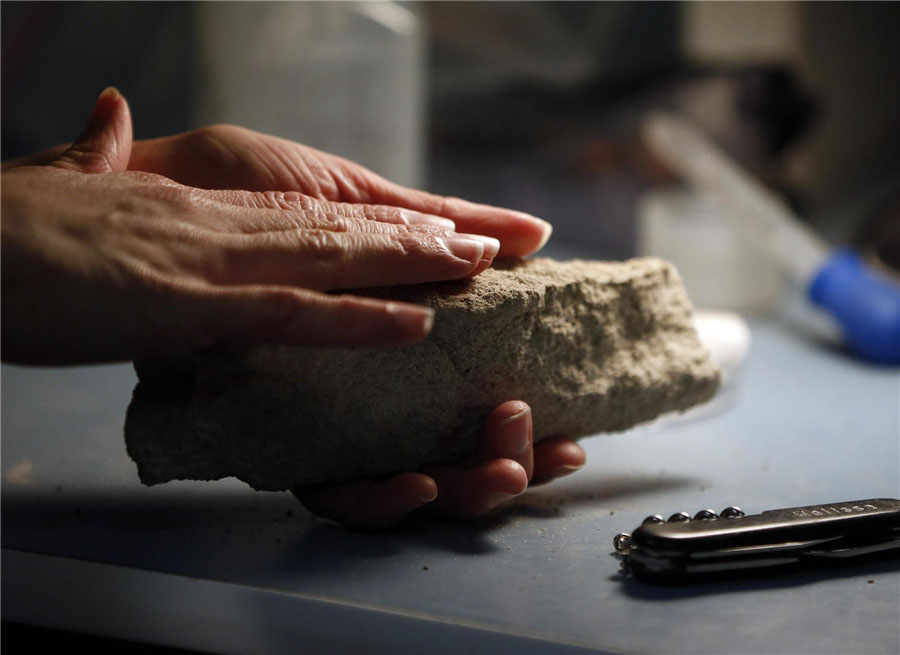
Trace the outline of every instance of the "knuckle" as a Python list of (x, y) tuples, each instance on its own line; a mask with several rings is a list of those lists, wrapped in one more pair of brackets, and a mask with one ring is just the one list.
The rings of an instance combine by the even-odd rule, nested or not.
[(306, 211), (311, 211), (315, 210), (321, 206), (321, 202), (306, 194), (296, 192), (297, 202), (301, 210)]
[(127, 171), (123, 173), (131, 181), (142, 185), (148, 191), (157, 190), (161, 188), (168, 190), (174, 188), (183, 191), (187, 190), (188, 188), (163, 175), (156, 173), (141, 171)]
[(434, 200), (436, 208), (435, 214), (439, 216), (448, 216), (452, 214), (452, 206), (455, 201), (454, 198), (446, 196), (434, 196)]
[(397, 235), (406, 234), (413, 234), (419, 231), (412, 226), (401, 224), (396, 224), (377, 221), (366, 221), (361, 223), (361, 231), (377, 234)]
[(261, 298), (261, 309), (270, 324), (276, 329), (286, 328), (291, 322), (295, 321), (303, 305), (300, 294), (290, 290), (276, 290), (267, 291)]
[(407, 258), (414, 257), (415, 255), (424, 253), (425, 247), (421, 238), (409, 233), (397, 233), (391, 240), (391, 244), (396, 254), (403, 258)]
[(223, 135), (217, 135), (216, 128), (219, 126), (203, 126), (180, 135), (178, 139), (181, 145), (193, 151), (203, 153), (212, 148), (217, 147)]
[(227, 144), (240, 136), (244, 129), (237, 126), (224, 124), (214, 124), (201, 127), (183, 134), (178, 137), (180, 145), (193, 152), (198, 153), (201, 157), (210, 155), (217, 156), (228, 149)]
[(447, 228), (441, 226), (428, 224), (423, 224), (421, 225), (402, 226), (405, 230), (413, 233), (435, 237), (450, 237), (454, 235), (453, 231)]
[(200, 143), (209, 142), (219, 142), (234, 136), (234, 134), (242, 129), (234, 125), (226, 124), (213, 124), (202, 126), (183, 135), (183, 138), (191, 141), (195, 140)]
[(357, 311), (360, 309), (360, 302), (358, 298), (350, 294), (343, 294), (338, 296), (334, 297), (334, 304), (339, 314), (344, 315), (348, 315)]
[(304, 233), (301, 240), (301, 248), (321, 264), (337, 264), (345, 259), (348, 249), (341, 241), (336, 233), (325, 230), (311, 230)]
[(320, 222), (326, 229), (338, 232), (387, 233), (406, 226), (391, 224), (391, 221), (381, 220), (382, 216), (377, 207), (372, 205), (350, 205), (346, 203), (329, 203), (320, 204), (317, 208)]
[(347, 232), (354, 231), (353, 227), (356, 221), (342, 214), (329, 211), (325, 208), (318, 206), (302, 212), (308, 223), (308, 227), (318, 230), (334, 232)]
[(427, 258), (450, 258), (449, 254), (435, 235), (429, 232), (398, 232), (393, 241), (399, 255), (408, 258), (416, 258), (420, 259)]
[(405, 213), (402, 209), (395, 207), (376, 207), (374, 210), (377, 215), (381, 214), (381, 218), (375, 220), (382, 220), (387, 222), (401, 224), (405, 225), (409, 222)]
[(356, 207), (356, 212), (360, 218), (370, 222), (390, 224), (401, 226), (406, 226), (409, 222), (405, 211), (400, 208), (381, 205), (364, 204)]
[(307, 216), (316, 224), (321, 224), (326, 225), (338, 217), (343, 217), (344, 215), (334, 203), (324, 203), (310, 198), (302, 204), (302, 209)]
[(351, 231), (351, 222), (347, 218), (340, 216), (336, 216), (331, 219), (328, 225), (329, 229), (336, 232), (347, 232)]
[(366, 204), (367, 205), (360, 205), (357, 210), (362, 218), (368, 221), (373, 221), (382, 220), (384, 217), (384, 212), (380, 212), (377, 206), (370, 205)]
[(267, 208), (278, 209), (286, 209), (286, 204), (284, 198), (283, 193), (278, 191), (263, 191), (259, 192), (253, 192), (250, 197), (254, 200), (254, 204), (259, 208), (263, 209)]
[(64, 163), (69, 165), (80, 171), (88, 173), (97, 173), (109, 171), (113, 169), (112, 163), (107, 152), (88, 150), (83, 150), (73, 145), (63, 154), (58, 162)]
[(297, 192), (268, 190), (270, 191), (251, 192), (251, 196), (255, 201), (257, 208), (267, 208), (294, 211), (304, 208), (302, 200), (304, 197)]

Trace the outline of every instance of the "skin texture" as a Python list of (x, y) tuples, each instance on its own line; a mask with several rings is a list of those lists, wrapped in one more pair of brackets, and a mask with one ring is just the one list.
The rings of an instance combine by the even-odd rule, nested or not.
[[(343, 289), (454, 279), (479, 274), (498, 256), (522, 256), (538, 250), (550, 235), (550, 225), (526, 214), (402, 188), (351, 162), (294, 143), (232, 126), (214, 126), (179, 135), (134, 143), (127, 101), (114, 89), (106, 89), (98, 99), (84, 132), (74, 143), (2, 165), (2, 258), (3, 360), (26, 364), (59, 365), (131, 360), (205, 347), (220, 341), (247, 343), (277, 342), (320, 347), (402, 346), (426, 337), (434, 317), (428, 308), (337, 293)], [(475, 460), (456, 466), (294, 492), (311, 511), (355, 526), (376, 527), (395, 522), (417, 509), (452, 518), (471, 518), (488, 512), (524, 491), (526, 486), (568, 473), (584, 464), (584, 452), (570, 440), (552, 439), (532, 447), (530, 408), (519, 400), (500, 405), (486, 422), (483, 450)]]

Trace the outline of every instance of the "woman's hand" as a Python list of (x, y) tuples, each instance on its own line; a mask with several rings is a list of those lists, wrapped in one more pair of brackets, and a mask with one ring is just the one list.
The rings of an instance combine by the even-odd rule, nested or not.
[(185, 185), (158, 174), (125, 170), (131, 157), (131, 122), (126, 100), (113, 89), (100, 96), (87, 128), (77, 142), (43, 166), (5, 167), (2, 188), (2, 246), (3, 358), (31, 364), (69, 364), (133, 359), (207, 346), (219, 340), (243, 342), (277, 342), (321, 346), (378, 346), (410, 343), (425, 337), (431, 326), (432, 310), (406, 304), (322, 293), (342, 289), (443, 280), (475, 275), (489, 265), (500, 248), (496, 238), (456, 232), (450, 220), (413, 209), (374, 204), (338, 202), (289, 191), (208, 190)]
[(499, 257), (526, 256), (538, 250), (546, 243), (552, 231), (550, 224), (525, 213), (412, 190), (388, 181), (358, 164), (287, 140), (228, 125), (214, 125), (179, 135), (134, 143), (129, 169), (158, 173), (187, 185), (207, 189), (241, 189), (263, 191), (273, 189), (296, 192), (316, 200), (332, 203), (373, 204), (405, 209), (451, 220), (459, 231), (492, 236), (501, 242)]
[[(287, 141), (228, 126), (211, 127), (175, 137), (133, 143), (130, 114), (124, 98), (111, 88), (100, 95), (84, 134), (73, 144), (2, 165), (2, 352), (4, 360), (33, 364), (72, 364), (136, 359), (204, 347), (219, 341), (288, 343), (316, 346), (376, 346), (408, 344), (424, 337), (430, 330), (433, 313), (429, 309), (401, 303), (324, 293), (341, 289), (453, 279), (479, 274), (498, 255), (526, 255), (540, 248), (550, 235), (549, 224), (524, 214), (399, 187), (350, 162)], [(295, 492), (312, 511), (355, 525), (374, 526), (389, 524), (426, 505), (429, 512), (462, 519), (482, 515), (523, 491), (528, 485), (561, 476), (584, 465), (584, 452), (572, 441), (553, 438), (532, 446), (530, 408), (518, 400), (503, 404), (488, 418), (481, 454), (463, 466), (434, 468), (381, 481), (363, 481)]]
[(532, 438), (532, 418), (529, 406), (521, 401), (511, 401), (498, 406), (487, 419), (480, 453), (470, 461), (457, 466), (431, 467), (420, 473), (404, 473), (385, 480), (360, 480), (347, 483), (295, 489), (294, 494), (312, 512), (356, 527), (373, 528), (382, 527), (398, 521), (417, 509), (424, 514), (445, 518), (468, 519), (483, 515), (501, 506), (525, 491), (529, 484), (539, 484), (576, 471), (585, 464), (585, 455), (580, 446), (571, 440), (560, 438), (546, 439), (535, 445)]
[[(353, 162), (294, 142), (231, 125), (212, 125), (182, 134), (132, 142), (129, 157), (124, 157), (129, 170), (156, 173), (187, 186), (201, 189), (292, 192), (291, 198), (298, 202), (312, 203), (338, 213), (348, 212), (348, 204), (367, 217), (390, 209), (398, 217), (406, 209), (420, 220), (422, 215), (442, 219), (435, 223), (462, 232), (475, 233), (496, 238), (501, 242), (499, 257), (515, 257), (528, 255), (540, 249), (550, 237), (552, 226), (545, 221), (521, 212), (413, 190), (391, 182)], [(4, 168), (25, 165), (43, 165), (57, 158), (66, 148), (61, 146), (4, 164)]]

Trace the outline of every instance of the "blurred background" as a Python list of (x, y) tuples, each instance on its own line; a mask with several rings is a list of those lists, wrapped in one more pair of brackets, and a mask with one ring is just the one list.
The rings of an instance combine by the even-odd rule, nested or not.
[(289, 138), (359, 161), (391, 179), (437, 192), (524, 210), (549, 220), (555, 227), (548, 254), (620, 259), (650, 252), (678, 263), (696, 304), (760, 313), (772, 311), (781, 296), (780, 278), (765, 257), (721, 226), (715, 201), (686, 188), (641, 139), (640, 125), (648, 110), (663, 108), (681, 115), (700, 128), (833, 244), (855, 243), (883, 268), (900, 268), (900, 40), (898, 3), (515, 2), (129, 3), (2, 3), (2, 158), (7, 159), (72, 139), (80, 130), (98, 92), (115, 84), (132, 103), (136, 139), (160, 136), (215, 122), (230, 122)]

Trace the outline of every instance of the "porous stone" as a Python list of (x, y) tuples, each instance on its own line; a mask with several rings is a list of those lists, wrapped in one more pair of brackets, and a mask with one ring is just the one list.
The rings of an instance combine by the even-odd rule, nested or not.
[(623, 430), (671, 410), (683, 410), (713, 396), (719, 376), (693, 330), (691, 307), (677, 273), (671, 265), (658, 259), (637, 259), (619, 263), (534, 259), (498, 263), (472, 280), (370, 290), (365, 294), (429, 305), (437, 311), (432, 335), (418, 344), (404, 348), (327, 350), (284, 346), (219, 347), (179, 357), (137, 363), (138, 380), (125, 425), (127, 448), (145, 485), (176, 479), (217, 479), (233, 475), (259, 490), (282, 490), (304, 485), (416, 470), (428, 464), (452, 462), (476, 450), (486, 417), (500, 402), (523, 399), (533, 408), (535, 442), (553, 434), (577, 437)]

